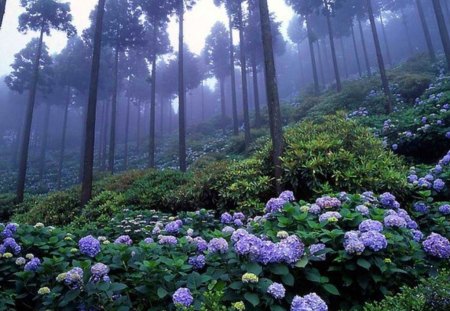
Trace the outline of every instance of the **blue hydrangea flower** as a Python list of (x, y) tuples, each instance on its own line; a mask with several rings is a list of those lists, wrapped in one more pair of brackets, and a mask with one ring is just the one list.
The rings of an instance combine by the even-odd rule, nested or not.
[(328, 307), (324, 301), (316, 294), (312, 293), (308, 295), (303, 296), (305, 297), (295, 296), (294, 298), (291, 305), (291, 311), (328, 311)]
[(384, 225), (387, 227), (391, 227), (406, 228), (407, 226), (405, 219), (397, 215), (389, 215), (384, 218)]
[(418, 187), (422, 188), (426, 188), (427, 189), (431, 188), (432, 185), (431, 182), (424, 178), (420, 178), (417, 183)]
[(361, 222), (359, 226), (359, 231), (363, 232), (374, 231), (380, 232), (383, 231), (383, 225), (381, 222), (374, 220), (369, 219)]
[(421, 202), (416, 202), (414, 205), (414, 209), (416, 212), (423, 213), (427, 213), (429, 211), (429, 207), (425, 204), (427, 203)]
[(64, 283), (71, 289), (80, 289), (83, 283), (83, 276), (84, 274), (82, 269), (78, 267), (75, 267), (69, 271), (65, 274)]
[(188, 261), (189, 264), (192, 265), (195, 270), (199, 270), (203, 269), (206, 264), (206, 260), (204, 255), (197, 255), (199, 256), (190, 257)]
[(165, 226), (164, 230), (169, 234), (178, 234), (183, 225), (183, 223), (181, 220), (177, 220), (175, 221), (170, 222)]
[(133, 242), (131, 238), (129, 237), (131, 236), (125, 235), (121, 235), (123, 236), (119, 236), (114, 242), (116, 244), (120, 244), (131, 245)]
[(439, 207), (439, 212), (444, 215), (449, 215), (450, 213), (450, 205), (448, 204), (446, 204)]
[(368, 216), (370, 213), (369, 208), (367, 206), (363, 205), (359, 205), (357, 206), (356, 206), (355, 210), (360, 213), (360, 214), (364, 216)]
[(100, 243), (98, 240), (91, 235), (89, 235), (79, 240), (78, 246), (79, 246), (80, 253), (87, 256), (92, 258), (96, 256), (100, 251), (101, 250)]
[(433, 183), (433, 189), (438, 192), (442, 191), (445, 187), (445, 182), (441, 179), (436, 179)]
[(228, 226), (227, 226), (222, 229), (222, 233), (231, 234), (236, 230), (232, 227)]
[(274, 282), (268, 287), (267, 292), (270, 295), (274, 298), (277, 299), (283, 299), (285, 296), (286, 291), (283, 285), (279, 283)]
[(330, 197), (331, 196), (324, 196), (320, 198), (319, 197), (316, 201), (316, 204), (320, 206), (322, 208), (327, 209), (332, 208), (336, 208), (340, 207), (342, 203), (341, 202), (339, 199)]
[(320, 206), (316, 204), (312, 204), (309, 209), (308, 212), (314, 215), (319, 215), (321, 212), (321, 208)]
[(344, 240), (344, 248), (347, 253), (351, 255), (355, 254), (359, 255), (363, 253), (365, 249), (365, 246), (363, 242), (358, 238), (349, 238)]
[(414, 241), (419, 242), (423, 239), (424, 235), (420, 230), (412, 229), (410, 231)]
[(191, 293), (189, 289), (187, 288), (180, 288), (173, 294), (172, 299), (174, 304), (176, 305), (180, 305), (185, 307), (189, 307), (193, 302), (193, 298)]
[(381, 250), (386, 248), (388, 243), (387, 242), (386, 237), (382, 234), (376, 231), (367, 231), (369, 232), (365, 232), (361, 233), (360, 240), (363, 242), (364, 246), (369, 248), (375, 252), (377, 252)]
[(195, 239), (194, 237), (193, 243), (196, 245), (198, 253), (199, 252), (203, 252), (207, 250), (208, 248), (208, 244), (204, 239), (200, 237), (196, 237)]
[(34, 257), (24, 266), (24, 271), (35, 272), (36, 272), (38, 268), (39, 268), (41, 264), (41, 260), (39, 259), (40, 258)]
[(411, 183), (417, 182), (419, 178), (418, 177), (417, 175), (413, 174), (412, 174), (408, 176), (407, 179), (408, 182)]
[(227, 252), (228, 250), (228, 243), (225, 239), (221, 238), (213, 238), (208, 244), (208, 251), (212, 253), (221, 253), (223, 254)]
[(104, 278), (107, 277), (110, 270), (108, 266), (102, 263), (97, 263), (91, 267), (91, 272), (92, 276), (91, 278), (91, 282), (96, 283), (100, 281), (100, 280), (107, 281), (109, 280), (109, 276), (108, 278)]
[(284, 199), (278, 198), (271, 198), (267, 203), (265, 208), (265, 212), (268, 214), (271, 214), (276, 213), (281, 211), (286, 203), (287, 203)]
[(379, 197), (379, 200), (382, 205), (387, 208), (398, 208), (398, 203), (396, 200), (395, 196), (388, 192), (386, 192)]
[(283, 191), (279, 196), (279, 198), (285, 201), (286, 202), (291, 202), (295, 201), (295, 197), (293, 192), (291, 191)]
[(144, 243), (149, 244), (154, 243), (154, 242), (153, 238), (149, 237), (148, 237), (144, 239)]
[(436, 233), (431, 233), (431, 235), (427, 237), (427, 238), (422, 244), (424, 248), (425, 252), (432, 256), (442, 259), (446, 259), (450, 258), (450, 243), (448, 239)]
[(321, 222), (328, 221), (332, 219), (334, 219), (338, 220), (342, 218), (341, 214), (338, 212), (326, 212), (319, 216), (319, 221)]
[(233, 222), (233, 217), (228, 213), (226, 212), (221, 215), (221, 223), (225, 224), (229, 224)]
[(242, 212), (235, 212), (233, 215), (233, 219), (235, 220), (239, 220), (244, 221), (246, 217), (245, 216)]
[(317, 243), (319, 244), (313, 244), (309, 247), (309, 251), (311, 255), (317, 258), (322, 261), (326, 260), (326, 254), (315, 255), (319, 252), (325, 249), (326, 247), (326, 245), (322, 243)]
[(161, 245), (176, 245), (178, 242), (177, 238), (173, 236), (162, 236), (162, 235), (158, 237), (158, 243)]
[(18, 255), (21, 251), (21, 246), (16, 242), (14, 238), (10, 237), (6, 238), (5, 238), (3, 242), (0, 246), (0, 254), (3, 254), (6, 253), (9, 249), (14, 255)]

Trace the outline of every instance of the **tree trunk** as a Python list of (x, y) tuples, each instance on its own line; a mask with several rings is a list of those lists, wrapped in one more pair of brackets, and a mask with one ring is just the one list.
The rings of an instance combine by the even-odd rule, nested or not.
[(128, 146), (129, 140), (129, 131), (130, 119), (130, 115), (131, 101), (128, 97), (126, 115), (125, 134), (125, 149), (124, 170), (127, 170), (128, 168), (128, 156), (129, 150)]
[[(338, 64), (337, 59), (335, 46), (334, 41), (334, 35), (332, 26), (331, 21), (330, 13), (328, 9), (327, 9), (326, 16), (328, 30), (330, 45), (332, 56), (333, 65), (336, 83), (336, 88), (337, 92), (341, 92), (342, 90), (342, 86), (341, 81)], [(324, 3), (327, 8), (327, 6), (327, 0), (324, 0)]]
[(204, 80), (202, 80), (201, 83), (201, 120), (204, 121), (205, 119), (205, 106), (204, 89)]
[(184, 2), (180, 0), (179, 17), (179, 51), (178, 56), (179, 60), (178, 77), (179, 81), (178, 82), (179, 109), (179, 164), (181, 172), (185, 172), (187, 168), (186, 157), (186, 136), (185, 95), (184, 67), (184, 6)]
[(237, 136), (239, 134), (239, 130), (237, 106), (236, 82), (235, 71), (235, 67), (234, 62), (235, 58), (233, 32), (232, 18), (231, 15), (228, 15), (229, 19), (230, 47), (230, 68), (231, 84), (232, 106), (233, 128), (233, 135)]
[(67, 100), (64, 111), (63, 123), (60, 152), (58, 167), (57, 186), (57, 190), (61, 189), (62, 179), (62, 172), (64, 160), (65, 149), (66, 135), (67, 131), (68, 115), (69, 108), (71, 101), (71, 89), (69, 86), (68, 89)]
[(150, 117), (149, 125), (150, 127), (149, 136), (150, 134), (149, 141), (149, 161), (148, 165), (150, 169), (155, 167), (155, 135), (156, 123), (155, 125), (156, 117), (156, 55), (153, 55), (152, 58), (151, 89)]
[(137, 142), (137, 152), (138, 156), (140, 152), (141, 136), (141, 104), (139, 100), (137, 103), (137, 113), (138, 111), (137, 118), (137, 134), (136, 132), (137, 138), (136, 136)]
[(418, 13), (422, 26), (424, 33), (425, 40), (427, 45), (428, 52), (431, 60), (434, 62), (436, 59), (436, 54), (433, 45), (429, 29), (425, 15), (421, 1), (422, 0), (416, 0), (416, 5)]
[(109, 153), (108, 168), (112, 175), (114, 173), (115, 156), (116, 134), (116, 130), (117, 108), (118, 86), (118, 78), (119, 56), (119, 46), (117, 45), (115, 49), (114, 71), (113, 78), (113, 87), (112, 108), (111, 121), (110, 136)]
[(26, 178), (28, 156), (32, 122), (35, 103), (39, 76), (40, 61), (41, 57), (43, 43), (44, 33), (44, 27), (42, 27), (40, 33), (38, 48), (36, 52), (36, 55), (33, 66), (32, 84), (30, 89), (28, 102), (26, 110), (26, 115), (24, 124), (24, 128), (21, 146), (18, 176), (16, 196), (17, 203), (22, 203), (24, 198), (24, 194)]
[(316, 41), (316, 45), (318, 56), (319, 64), (319, 68), (321, 83), (322, 85), (326, 85), (324, 70), (324, 67), (322, 59), (322, 54), (320, 46), (320, 41), (318, 40)]
[(99, 0), (97, 12), (94, 41), (91, 75), (89, 93), (89, 97), (86, 121), (86, 127), (84, 161), (83, 177), (81, 197), (81, 205), (84, 206), (90, 199), (92, 195), (93, 168), (95, 137), (95, 131), (96, 109), (100, 62), (101, 50), (101, 44), (103, 23), (104, 9), (106, 0)]
[(348, 79), (349, 75), (347, 64), (346, 53), (344, 44), (343, 39), (343, 37), (340, 37), (341, 52), (342, 56), (344, 70), (345, 76), (346, 79), (347, 77)]
[(309, 47), (311, 60), (312, 69), (314, 84), (315, 95), (319, 94), (320, 90), (319, 83), (316, 60), (314, 51), (313, 38), (312, 30), (310, 26), (309, 18), (307, 16), (306, 20), (308, 40)]
[(361, 39), (361, 43), (363, 48), (365, 62), (368, 76), (372, 76), (371, 69), (368, 54), (366, 45), (364, 33), (362, 27), (361, 19), (359, 17), (358, 19), (358, 23), (360, 34)]
[(260, 103), (259, 92), (258, 79), (258, 75), (256, 63), (256, 57), (253, 51), (252, 60), (251, 58), (252, 64), (252, 68), (253, 88), (254, 97), (255, 115), (255, 127), (258, 127), (257, 128), (261, 126), (261, 114)]
[(240, 60), (241, 64), (242, 86), (243, 99), (244, 121), (244, 125), (245, 129), (244, 133), (245, 139), (245, 146), (247, 150), (250, 144), (251, 136), (250, 130), (249, 109), (248, 95), (247, 72), (246, 61), (244, 32), (244, 28), (242, 12), (242, 5), (240, 2), (238, 9), (239, 37), (240, 35)]
[(302, 57), (301, 56), (301, 46), (299, 42), (297, 45), (297, 50), (298, 58), (300, 75), (299, 91), (300, 94), (300, 91), (303, 86), (303, 84), (305, 80), (303, 61)]
[(360, 77), (362, 77), (362, 72), (360, 60), (358, 51), (356, 42), (354, 30), (353, 23), (352, 23), (351, 27), (351, 31), (353, 44), (355, 55), (358, 71)]
[(385, 27), (382, 15), (382, 11), (380, 10), (379, 14), (381, 27), (383, 36), (384, 43), (386, 51), (386, 55), (389, 66), (393, 66), (389, 45), (387, 38), (387, 33), (386, 35)]
[(43, 125), (42, 136), (42, 142), (40, 147), (39, 164), (39, 182), (42, 186), (43, 175), (44, 177), (45, 166), (46, 154), (48, 137), (49, 127), (49, 122), (51, 109), (51, 105), (47, 103), (45, 108), (45, 112)]
[(225, 95), (224, 78), (220, 78), (219, 80), (220, 88), (220, 93), (221, 111), (221, 119), (223, 134), (227, 133), (226, 132), (226, 112)]
[(281, 158), (283, 151), (283, 141), (282, 120), (281, 113), (278, 90), (277, 77), (274, 57), (270, 17), (267, 2), (267, 0), (260, 0), (260, 8), (261, 28), (264, 54), (265, 72), (267, 96), (272, 142), (274, 171), (276, 184), (276, 190), (278, 194), (281, 193), (282, 173)]
[(450, 40), (448, 30), (445, 23), (445, 19), (443, 13), (440, 1), (438, 0), (432, 0), (433, 6), (437, 21), (444, 51), (447, 62), (447, 67), (450, 71)]
[(380, 73), (382, 84), (383, 89), (386, 97), (386, 103), (385, 108), (386, 114), (392, 113), (392, 97), (387, 77), (382, 53), (376, 26), (372, 5), (372, 0), (367, 0), (368, 13), (372, 31), (376, 52)]
[(403, 9), (401, 9), (400, 12), (401, 12), (402, 22), (404, 26), (405, 30), (405, 34), (407, 39), (408, 47), (410, 51), (410, 54), (413, 55), (414, 53), (414, 49), (411, 41), (408, 24), (406, 16)]
[(6, 6), (6, 0), (0, 0), (0, 29), (2, 26), (3, 20), (5, 12)]
[(161, 96), (159, 96), (160, 106), (160, 137), (163, 137), (164, 131), (164, 106), (163, 97)]
[(107, 165), (107, 149), (109, 123), (108, 120), (110, 120), (110, 106), (106, 100), (105, 102), (105, 117), (103, 125), (103, 135), (101, 139), (102, 139), (102, 152), (103, 156), (101, 164), (101, 170), (105, 172)]
[(16, 137), (11, 153), (11, 157), (12, 157), (11, 161), (12, 167), (17, 168), (17, 162), (19, 155), (20, 145), (22, 138), (22, 122), (18, 121), (17, 124), (16, 133)]

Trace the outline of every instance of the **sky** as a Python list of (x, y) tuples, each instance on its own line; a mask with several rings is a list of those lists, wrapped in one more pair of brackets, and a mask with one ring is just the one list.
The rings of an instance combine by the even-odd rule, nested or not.
[[(17, 31), (18, 17), (23, 11), (20, 5), (20, 0), (8, 0), (2, 29), (0, 29), (0, 76), (4, 75), (10, 72), (10, 65), (14, 59), (14, 55), (18, 52), (29, 42), (32, 37), (36, 37), (37, 33), (31, 32), (26, 34), (22, 34)], [(185, 42), (193, 52), (199, 53), (212, 26), (218, 21), (223, 21), (227, 26), (227, 19), (225, 9), (215, 7), (212, 0), (199, 0), (198, 4), (191, 11), (186, 14), (185, 25)], [(73, 17), (73, 23), (76, 27), (80, 35), (82, 30), (89, 26), (89, 14), (97, 2), (96, 0), (67, 0), (71, 5)], [(278, 21), (282, 22), (282, 32), (286, 37), (287, 26), (294, 13), (285, 3), (284, 0), (269, 0), (269, 7), (271, 11), (275, 13)], [(67, 40), (64, 34), (53, 31), (51, 37), (46, 37), (45, 42), (49, 47), (50, 53), (57, 53), (63, 49)], [(177, 46), (178, 27), (174, 17), (169, 25), (169, 34), (173, 46)]]

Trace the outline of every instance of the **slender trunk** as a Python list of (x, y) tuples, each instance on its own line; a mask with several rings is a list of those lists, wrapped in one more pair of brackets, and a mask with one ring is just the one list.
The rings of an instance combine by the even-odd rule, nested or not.
[(299, 91), (303, 86), (303, 84), (305, 80), (303, 64), (303, 60), (301, 56), (301, 46), (298, 42), (297, 47), (298, 60), (299, 64), (300, 76)]
[(162, 137), (164, 133), (164, 106), (163, 97), (161, 96), (159, 96), (160, 106), (160, 136)]
[(21, 146), (20, 156), (17, 185), (16, 198), (17, 202), (19, 203), (23, 202), (26, 178), (28, 156), (32, 122), (35, 103), (39, 76), (40, 61), (41, 57), (43, 43), (44, 33), (44, 27), (42, 27), (40, 33), (39, 41), (33, 66), (32, 84), (30, 89), (28, 102), (26, 110), (26, 115), (24, 124), (24, 128)]
[[(84, 164), (85, 144), (81, 143), (80, 146), (80, 162), (78, 176), (79, 182), (82, 182), (84, 165)], [(81, 118), (83, 121), (81, 127), (82, 127), (81, 132), (81, 142), (83, 139), (86, 135), (86, 123), (85, 123), (87, 116), (87, 107), (84, 105), (82, 105), (81, 110)], [(95, 147), (94, 145), (94, 149), (95, 151)]]
[(61, 146), (59, 160), (58, 168), (57, 185), (57, 189), (61, 189), (62, 179), (62, 172), (64, 161), (65, 147), (67, 128), (69, 107), (71, 103), (71, 89), (69, 86), (67, 92), (67, 99), (64, 111), (63, 124), (61, 142)]
[(437, 21), (444, 51), (446, 57), (447, 63), (447, 67), (450, 71), (450, 40), (448, 30), (445, 23), (445, 19), (443, 13), (440, 1), (438, 0), (432, 0), (433, 6)]
[(246, 61), (244, 31), (244, 26), (242, 12), (242, 5), (240, 2), (238, 9), (239, 37), (240, 35), (240, 56), (241, 68), (242, 82), (243, 104), (244, 115), (245, 139), (245, 144), (247, 151), (250, 145), (251, 135), (250, 131), (249, 110), (248, 93), (247, 74)]
[(179, 49), (178, 58), (179, 62), (178, 75), (178, 86), (179, 108), (179, 164), (181, 172), (185, 172), (187, 168), (186, 157), (186, 132), (185, 99), (185, 95), (184, 66), (184, 2), (180, 0), (179, 17)]
[(98, 133), (95, 139), (98, 145), (94, 148), (97, 148), (97, 154), (98, 164), (97, 164), (99, 168), (101, 167), (103, 159), (103, 152), (102, 154), (103, 148), (103, 140), (102, 140), (104, 124), (105, 122), (106, 108), (106, 104), (104, 101), (102, 105), (101, 105), (99, 121), (99, 130), (95, 132)]
[(260, 127), (261, 125), (261, 119), (259, 91), (258, 80), (258, 75), (256, 63), (256, 57), (253, 52), (251, 62), (252, 60), (252, 66), (253, 86), (254, 99), (255, 113), (255, 127)]
[(220, 78), (219, 80), (220, 88), (220, 92), (221, 110), (221, 119), (223, 134), (227, 133), (226, 132), (226, 112), (225, 99), (225, 95), (224, 78)]
[(386, 51), (386, 55), (388, 63), (391, 67), (393, 66), (392, 57), (391, 59), (391, 54), (388, 41), (383, 18), (381, 9), (379, 13), (381, 27), (383, 36), (384, 43)]
[(204, 80), (202, 80), (201, 83), (201, 118), (203, 122), (205, 119), (205, 106), (204, 89)]
[(364, 33), (362, 27), (361, 19), (359, 17), (358, 20), (359, 31), (360, 31), (361, 42), (363, 49), (364, 58), (366, 66), (368, 76), (372, 76), (371, 69), (368, 54), (366, 45)]
[(386, 97), (386, 101), (385, 108), (386, 114), (392, 113), (392, 97), (386, 73), (385, 68), (384, 62), (376, 26), (372, 5), (372, 0), (367, 0), (368, 13), (372, 31), (376, 52), (380, 73), (383, 89)]
[(156, 117), (156, 55), (152, 55), (152, 65), (151, 92), (150, 115), (150, 119), (149, 124), (150, 128), (149, 135), (150, 135), (149, 140), (149, 161), (148, 165), (150, 169), (155, 167), (155, 133), (156, 123), (155, 125)]
[(128, 97), (126, 115), (125, 134), (125, 147), (124, 166), (124, 170), (127, 170), (128, 168), (128, 155), (129, 147), (128, 149), (129, 137), (129, 131), (130, 119), (130, 115), (131, 101)]
[(270, 17), (267, 2), (267, 0), (260, 0), (260, 5), (261, 27), (263, 45), (266, 83), (268, 106), (271, 131), (273, 154), (274, 173), (276, 184), (276, 190), (278, 194), (281, 193), (282, 173), (281, 158), (283, 151), (283, 140), (282, 119), (279, 99), (277, 77), (274, 57)]
[(234, 61), (235, 59), (233, 31), (232, 18), (230, 14), (229, 17), (229, 27), (230, 39), (229, 37), (230, 43), (229, 41), (230, 47), (230, 66), (231, 86), (232, 106), (233, 128), (233, 135), (236, 135), (235, 136), (239, 134), (239, 130), (237, 106), (236, 82)]
[(421, 1), (422, 0), (416, 0), (416, 5), (419, 17), (421, 21), (422, 26), (424, 33), (424, 35), (427, 46), (428, 51), (430, 58), (433, 62), (436, 60), (436, 56), (431, 37), (429, 29), (425, 15)]
[(401, 9), (400, 12), (401, 12), (402, 22), (404, 26), (405, 34), (407, 39), (408, 47), (410, 51), (410, 54), (413, 55), (414, 53), (414, 49), (411, 41), (409, 29), (407, 19), (403, 9)]
[[(337, 92), (341, 92), (342, 90), (342, 85), (339, 70), (336, 53), (336, 50), (334, 42), (334, 35), (332, 26), (331, 21), (330, 13), (327, 9), (326, 16), (327, 24), (329, 37), (330, 45), (332, 56), (333, 65), (336, 83), (336, 88)], [(324, 3), (327, 7), (327, 0), (324, 0)]]
[(49, 127), (49, 122), (51, 109), (51, 105), (47, 103), (45, 108), (45, 112), (43, 125), (42, 136), (42, 142), (40, 147), (39, 166), (39, 182), (42, 186), (42, 182), (44, 174), (45, 168), (46, 154), (48, 137)]
[(86, 125), (85, 149), (84, 156), (84, 165), (81, 198), (81, 203), (83, 207), (90, 199), (92, 195), (93, 168), (95, 137), (95, 127), (96, 111), (97, 97), (101, 50), (101, 44), (103, 23), (104, 9), (106, 0), (99, 0), (97, 12), (94, 41), (91, 75), (89, 94), (89, 99), (87, 112)]
[(3, 20), (5, 12), (6, 6), (6, 0), (0, 0), (0, 29), (2, 26)]
[(310, 26), (309, 18), (307, 16), (306, 21), (308, 37), (308, 41), (310, 53), (312, 69), (314, 84), (314, 86), (315, 94), (319, 94), (320, 90), (319, 84), (319, 80), (317, 70), (316, 60), (314, 51), (313, 38), (312, 30)]
[(17, 160), (19, 155), (20, 145), (22, 138), (22, 122), (18, 121), (17, 123), (16, 136), (14, 144), (12, 150), (11, 155), (12, 157), (11, 162), (13, 167), (16, 168), (17, 168)]
[(319, 68), (321, 83), (322, 85), (326, 85), (324, 70), (324, 67), (322, 59), (322, 54), (320, 46), (320, 42), (318, 39), (316, 42), (317, 53), (318, 51)]
[(116, 135), (116, 126), (117, 112), (118, 78), (119, 56), (119, 46), (117, 45), (115, 49), (114, 71), (113, 78), (113, 86), (112, 109), (111, 120), (110, 137), (109, 152), (108, 167), (109, 171), (114, 174), (115, 155)]
[(141, 153), (140, 152), (141, 136), (141, 104), (139, 100), (137, 103), (137, 113), (138, 111), (137, 118), (137, 134), (136, 132), (137, 138), (137, 154)]
[(106, 100), (105, 102), (105, 116), (103, 126), (102, 144), (102, 152), (103, 156), (101, 164), (101, 170), (105, 172), (107, 165), (107, 147), (109, 123), (108, 120), (110, 120), (110, 106)]
[(360, 60), (357, 46), (355, 36), (353, 24), (353, 22), (351, 26), (351, 31), (353, 44), (355, 55), (358, 71), (360, 77), (362, 77), (362, 72)]
[(346, 53), (344, 44), (343, 39), (343, 37), (340, 37), (341, 52), (342, 56), (344, 70), (345, 76), (346, 79), (347, 77), (348, 79), (349, 75), (347, 64)]

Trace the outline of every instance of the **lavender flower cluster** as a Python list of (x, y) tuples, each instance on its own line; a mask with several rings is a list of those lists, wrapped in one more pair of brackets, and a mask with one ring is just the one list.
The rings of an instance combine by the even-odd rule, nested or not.
[(295, 199), (294, 195), (292, 191), (285, 191), (277, 198), (273, 198), (268, 201), (265, 208), (265, 212), (268, 216), (269, 215), (279, 212), (283, 209), (284, 205), (295, 200)]
[(316, 294), (315, 293), (311, 293), (311, 294), (303, 296), (304, 297), (296, 296), (295, 296), (292, 302), (290, 311), (328, 311), (328, 307), (324, 301)]
[(101, 250), (99, 241), (91, 235), (89, 235), (79, 240), (78, 247), (79, 245), (80, 253), (82, 254), (92, 258), (96, 256)]
[(426, 238), (426, 239), (422, 244), (426, 253), (430, 254), (432, 256), (442, 259), (446, 259), (450, 258), (450, 241), (446, 238), (436, 233), (432, 233), (431, 235)]

